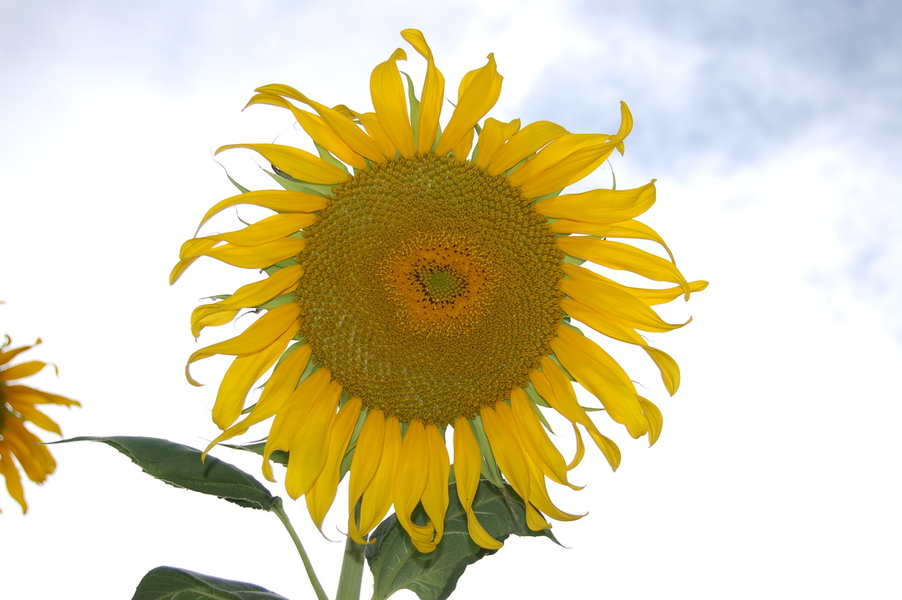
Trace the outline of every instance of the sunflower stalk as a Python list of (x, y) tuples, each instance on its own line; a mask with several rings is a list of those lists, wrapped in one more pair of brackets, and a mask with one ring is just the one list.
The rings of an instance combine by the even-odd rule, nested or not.
[(330, 600), (325, 592), (316, 575), (311, 562), (297, 534), (284, 510), (281, 498), (276, 497), (274, 502), (272, 510), (279, 518), (282, 523), (285, 527), (293, 541), (304, 565), (305, 570), (316, 595), (319, 600)]
[(365, 546), (356, 542), (349, 536), (346, 540), (338, 588), (336, 595), (336, 600), (359, 600), (361, 591), (362, 577), (364, 564)]

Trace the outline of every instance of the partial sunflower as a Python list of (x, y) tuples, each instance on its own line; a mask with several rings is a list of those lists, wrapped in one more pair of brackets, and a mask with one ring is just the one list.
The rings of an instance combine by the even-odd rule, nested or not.
[(42, 483), (55, 469), (56, 463), (46, 446), (42, 444), (41, 440), (26, 427), (26, 422), (31, 421), (35, 426), (61, 436), (60, 427), (37, 407), (42, 404), (53, 404), (67, 406), (80, 406), (79, 402), (12, 382), (34, 375), (49, 364), (38, 361), (29, 361), (14, 365), (7, 365), (13, 358), (41, 343), (40, 338), (34, 344), (7, 349), (11, 343), (9, 336), (4, 336), (4, 342), (0, 349), (0, 474), (4, 477), (9, 495), (19, 503), (23, 511), (27, 513), (27, 505), (17, 463), (21, 466), (28, 478), (37, 483)]
[[(266, 312), (239, 336), (194, 352), (187, 365), (216, 354), (236, 356), (220, 384), (212, 417), (223, 432), (209, 447), (245, 432), (253, 425), (274, 417), (264, 451), (263, 473), (272, 479), (269, 457), (276, 449), (290, 452), (285, 485), (292, 498), (305, 495), (310, 514), (320, 529), (342, 477), (349, 471), (349, 536), (361, 543), (392, 507), (418, 550), (429, 553), (442, 538), (451, 467), (444, 434), (453, 427), (454, 475), (472, 539), (486, 549), (501, 547), (481, 526), (472, 507), (481, 474), (500, 485), (502, 475), (526, 502), (528, 525), (536, 531), (550, 526), (545, 516), (561, 521), (579, 518), (555, 507), (547, 492), (546, 479), (572, 487), (567, 474), (584, 456), (581, 428), (587, 432), (614, 469), (620, 462), (619, 448), (602, 434), (576, 399), (573, 380), (595, 395), (608, 415), (636, 438), (647, 434), (653, 444), (663, 426), (659, 408), (638, 394), (630, 378), (612, 357), (571, 323), (577, 319), (605, 336), (642, 347), (659, 369), (670, 394), (679, 386), (679, 370), (671, 356), (649, 346), (637, 331), (664, 332), (683, 326), (664, 322), (651, 307), (705, 288), (705, 281), (687, 282), (672, 260), (610, 238), (649, 240), (667, 246), (651, 228), (633, 219), (655, 203), (654, 182), (631, 190), (601, 189), (559, 196), (562, 189), (586, 177), (622, 146), (633, 125), (629, 109), (621, 103), (621, 126), (616, 134), (572, 134), (553, 122), (481, 121), (500, 96), (501, 82), (494, 59), (463, 77), (453, 112), (443, 129), (440, 125), (445, 83), (422, 33), (409, 28), (400, 34), (428, 63), (420, 97), (405, 87), (396, 62), (407, 57), (401, 48), (373, 70), (370, 85), (375, 112), (356, 112), (342, 105), (330, 108), (283, 84), (261, 86), (249, 102), (287, 108), (313, 141), (320, 156), (278, 144), (235, 144), (218, 149), (251, 148), (273, 165), (271, 175), (284, 190), (249, 191), (222, 201), (206, 212), (199, 226), (227, 207), (250, 203), (277, 213), (239, 231), (198, 237), (184, 243), (170, 279), (173, 283), (195, 259), (205, 255), (239, 267), (264, 270), (268, 277), (193, 311), (190, 324), (196, 337), (204, 327), (228, 323), (244, 309)], [(567, 462), (549, 438), (543, 409), (554, 410), (572, 423), (577, 443), (574, 459)], [(628, 287), (580, 265), (584, 260), (676, 286), (651, 289)], [(244, 409), (249, 390), (275, 365), (255, 405)], [(426, 525), (414, 524), (410, 515), (420, 503), (430, 519)]]

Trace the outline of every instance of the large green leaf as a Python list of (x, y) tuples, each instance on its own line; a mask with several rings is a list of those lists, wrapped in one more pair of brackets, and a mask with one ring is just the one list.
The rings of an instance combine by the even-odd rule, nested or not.
[(202, 451), (184, 445), (157, 438), (117, 436), (113, 437), (78, 437), (56, 442), (93, 441), (108, 444), (127, 456), (146, 473), (171, 485), (218, 497), (242, 506), (256, 509), (271, 510), (276, 499), (263, 485), (250, 475), (232, 465), (209, 455), (202, 461)]
[[(456, 484), (452, 483), (449, 490), (450, 503), (446, 516), (444, 537), (432, 553), (422, 554), (415, 549), (408, 535), (393, 515), (381, 523), (369, 538), (375, 542), (366, 547), (366, 557), (374, 577), (374, 600), (383, 600), (402, 588), (412, 590), (422, 600), (445, 600), (450, 596), (466, 567), (480, 559), (495, 552), (481, 548), (473, 542), (468, 533), (466, 515), (456, 495)], [(506, 483), (503, 490), (482, 479), (473, 507), (482, 525), (496, 540), (503, 541), (512, 534), (522, 536), (545, 536), (556, 542), (549, 530), (533, 531), (527, 527), (523, 501)], [(427, 517), (421, 506), (413, 514), (414, 523), (426, 524)]]
[(139, 584), (132, 600), (287, 600), (282, 596), (255, 585), (208, 576), (181, 569), (166, 567), (159, 567), (147, 573)]

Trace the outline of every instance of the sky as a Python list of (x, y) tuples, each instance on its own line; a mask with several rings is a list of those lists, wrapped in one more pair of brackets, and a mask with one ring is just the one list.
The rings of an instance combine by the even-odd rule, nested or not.
[[(657, 178), (658, 202), (642, 219), (665, 237), (686, 277), (711, 281), (709, 289), (663, 310), (665, 318), (694, 321), (678, 331), (651, 337), (681, 365), (684, 384), (671, 399), (647, 364), (624, 357), (630, 372), (665, 413), (664, 435), (652, 449), (607, 426), (625, 456), (615, 474), (592, 452), (572, 474), (586, 489), (555, 496), (564, 509), (589, 515), (553, 528), (564, 548), (539, 539), (510, 539), (502, 550), (467, 569), (455, 597), (483, 598), (529, 589), (532, 596), (632, 598), (897, 598), (902, 593), (899, 471), (902, 447), (897, 431), (902, 395), (895, 386), (902, 352), (902, 176), (897, 165), (902, 152), (902, 8), (894, 1), (563, 1), (429, 2), (50, 1), (1, 0), (0, 8), (0, 250), (0, 330), (19, 344), (44, 341), (31, 355), (60, 367), (30, 380), (43, 389), (79, 399), (82, 410), (50, 410), (67, 435), (145, 435), (201, 447), (217, 434), (209, 416), (225, 360), (192, 371), (207, 386), (193, 389), (184, 379), (184, 361), (198, 347), (234, 334), (234, 330), (192, 339), (187, 318), (201, 297), (228, 292), (249, 281), (247, 273), (209, 260), (197, 262), (174, 288), (166, 282), (180, 246), (212, 203), (234, 193), (224, 169), (250, 187), (266, 185), (251, 154), (211, 155), (220, 144), (301, 140), (287, 112), (260, 106), (240, 111), (257, 86), (277, 82), (290, 84), (325, 104), (369, 108), (369, 73), (403, 43), (399, 30), (413, 26), (425, 32), (450, 90), (493, 51), (505, 81), (494, 119), (552, 120), (575, 132), (612, 132), (619, 122), (618, 101), (627, 101), (636, 120), (624, 154), (579, 184), (584, 189), (610, 185), (612, 168), (620, 187), (636, 187)], [(274, 516), (165, 486), (104, 445), (83, 443), (52, 447), (59, 469), (43, 487), (27, 484), (28, 515), (0, 491), (0, 556), (3, 598), (130, 598), (143, 573), (162, 564), (255, 583), (295, 600), (312, 597), (290, 540)], [(324, 539), (309, 522), (303, 502), (288, 502), (288, 510), (328, 591), (336, 585), (342, 544)], [(258, 460), (223, 448), (215, 454), (259, 476)], [(326, 532), (335, 541), (345, 518), (339, 508), (327, 519)], [(404, 69), (421, 78), (424, 66), (410, 49)]]

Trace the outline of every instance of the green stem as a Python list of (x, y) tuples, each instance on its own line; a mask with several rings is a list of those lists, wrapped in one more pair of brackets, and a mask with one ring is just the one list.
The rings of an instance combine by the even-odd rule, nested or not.
[(281, 498), (276, 497), (273, 506), (273, 510), (287, 530), (293, 541), (298, 551), (305, 568), (308, 577), (314, 590), (318, 600), (329, 600), (315, 573), (311, 562), (296, 532), (290, 522), (288, 517), (283, 508)]
[(336, 600), (359, 600), (360, 596), (364, 561), (365, 545), (356, 543), (351, 537), (347, 537), (340, 576), (339, 584), (336, 596)]

